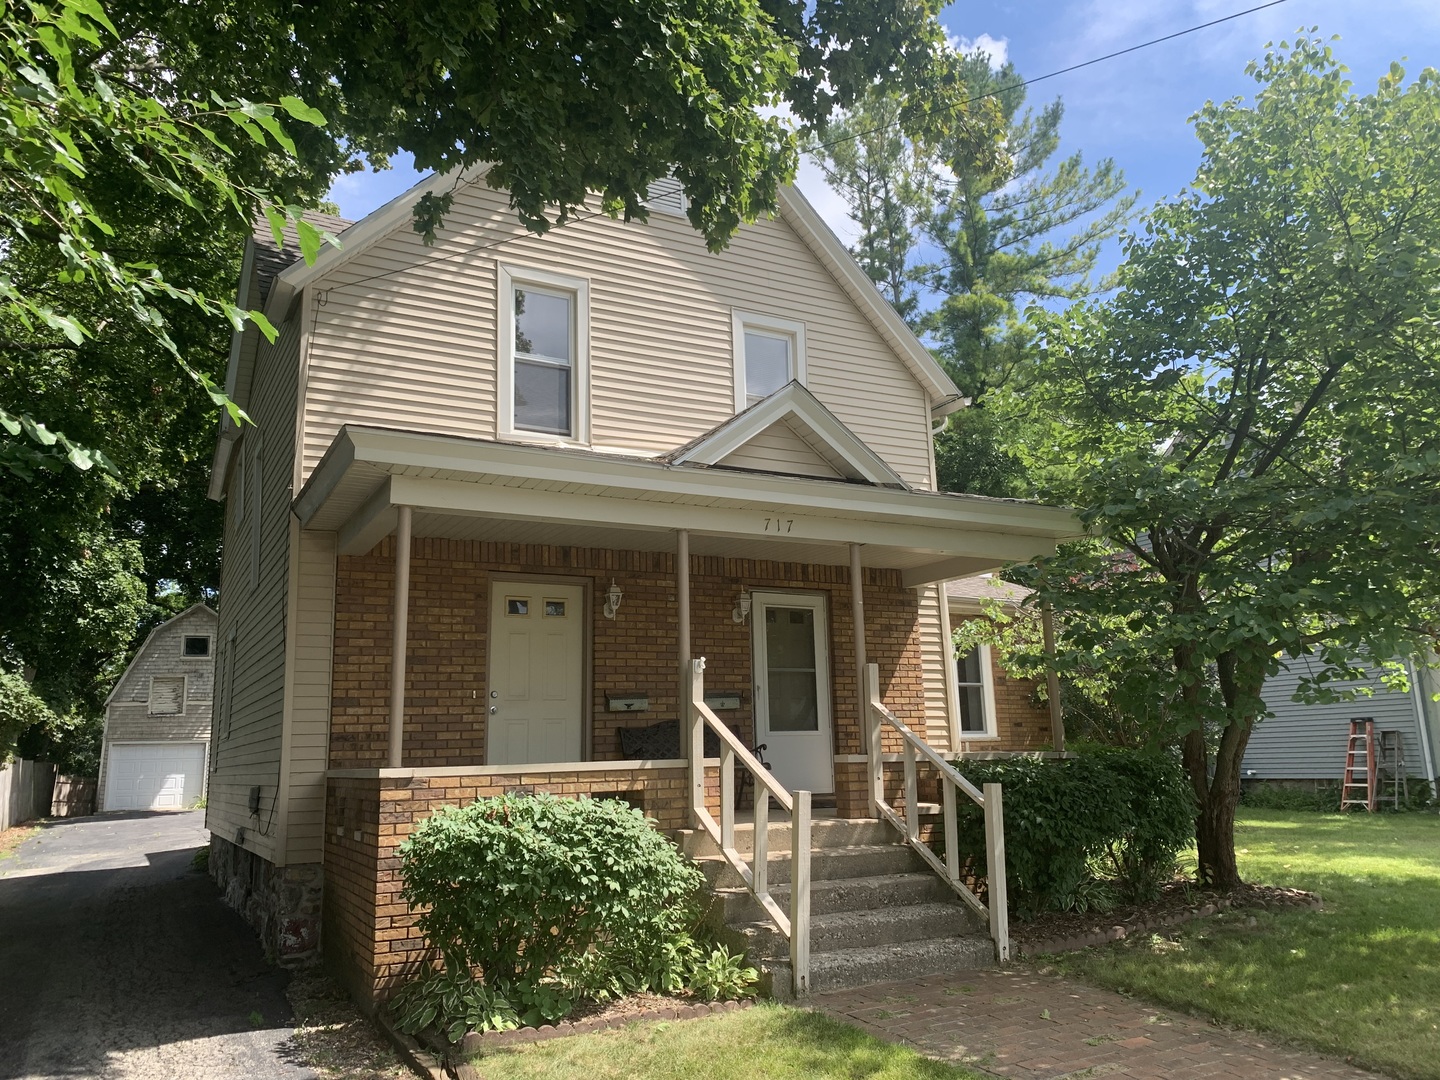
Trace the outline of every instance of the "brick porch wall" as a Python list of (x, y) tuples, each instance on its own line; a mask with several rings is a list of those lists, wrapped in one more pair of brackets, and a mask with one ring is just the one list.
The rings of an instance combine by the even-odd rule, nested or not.
[[(428, 960), (427, 949), (401, 893), (398, 848), (419, 822), (441, 806), (464, 804), (519, 788), (571, 796), (623, 796), (645, 811), (664, 830), (687, 826), (687, 769), (683, 766), (654, 767), (524, 773), (523, 768), (502, 774), (459, 774), (388, 777), (330, 776), (327, 785), (323, 938), (326, 963), (362, 1005), (373, 1008)], [(707, 779), (707, 800), (713, 813), (718, 811), (718, 780), (712, 768)]]
[[(674, 558), (672, 554), (416, 538), (412, 552), (405, 766), (433, 768), (484, 763), (487, 630), (491, 575), (561, 575), (590, 582), (590, 626), (593, 672), (593, 759), (619, 760), (618, 728), (651, 724), (678, 716), (677, 629)], [(749, 742), (753, 734), (750, 626), (733, 622), (732, 611), (740, 590), (793, 590), (825, 594), (828, 606), (835, 752), (864, 752), (857, 714), (848, 567), (698, 557), (691, 559), (692, 652), (707, 659), (706, 692), (740, 695), (741, 709), (720, 715)], [(331, 768), (377, 767), (384, 764), (387, 731), (394, 559), (389, 538), (365, 555), (339, 558), (337, 569), (330, 756)], [(887, 706), (923, 735), (925, 718), (916, 592), (902, 588), (897, 571), (865, 571), (866, 637), (869, 660), (879, 664)], [(608, 713), (606, 694), (646, 694), (651, 706), (644, 714)], [(613, 579), (625, 593), (617, 619), (604, 619), (598, 601)]]

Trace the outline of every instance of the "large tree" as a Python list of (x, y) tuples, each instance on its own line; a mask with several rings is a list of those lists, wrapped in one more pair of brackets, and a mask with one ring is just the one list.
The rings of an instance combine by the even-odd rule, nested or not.
[[(985, 409), (989, 391), (1030, 378), (1040, 339), (1028, 306), (1087, 297), (1105, 285), (1093, 273), (1101, 246), (1119, 232), (1136, 199), (1125, 191), (1124, 175), (1109, 158), (1089, 168), (1078, 151), (1058, 161), (1063, 104), (1057, 99), (1037, 111), (1027, 107), (1023, 78), (1010, 63), (994, 68), (988, 55), (972, 52), (955, 56), (969, 108), (952, 126), (935, 120), (919, 139), (910, 137), (900, 121), (904, 108), (895, 93), (872, 89), (819, 142), (816, 155), (831, 186), (844, 198), (860, 232), (851, 252), (900, 314), (929, 341), (973, 407), (954, 414), (935, 444), (942, 487), (991, 495), (1024, 495), (1028, 474), (1011, 450), (1013, 417), (1002, 428)], [(976, 155), (976, 133), (986, 125), (1000, 134), (1002, 154)]]
[[(0, 121), (7, 131), (0, 187), (0, 570), (17, 600), (0, 613), (0, 670), (25, 677), (60, 711), (95, 716), (105, 682), (140, 629), (175, 606), (213, 595), (219, 516), (201, 495), (213, 409), (230, 326), (261, 317), (230, 305), (244, 241), (261, 206), (274, 224), (318, 200), (337, 172), (408, 149), (422, 169), (492, 162), (486, 181), (509, 190), (518, 219), (539, 232), (570, 219), (598, 192), (606, 210), (640, 217), (649, 183), (673, 172), (688, 189), (691, 220), (720, 249), (739, 223), (769, 212), (795, 163), (796, 130), (760, 108), (784, 105), (802, 126), (818, 128), (872, 82), (898, 87), (914, 102), (902, 118), (911, 132), (959, 109), (959, 88), (932, 0), (809, 5), (800, 0), (565, 0), (561, 3), (293, 4), (276, 0), (134, 0), (107, 13), (98, 0), (40, 0), (0, 7)], [(431, 237), (442, 224), (448, 196), (440, 189), (417, 207), (417, 227)], [(300, 222), (301, 245), (311, 257), (323, 238)]]
[(1193, 119), (1204, 153), (1191, 189), (1153, 209), (1142, 232), (1128, 241), (1114, 299), (1079, 306), (1052, 322), (1041, 372), (1007, 407), (1049, 427), (1029, 460), (1052, 497), (1069, 502), (1106, 545), (1063, 551), (1030, 578), (1061, 609), (1070, 645), (1114, 672), (1117, 698), (1138, 715), (1154, 717), (1179, 744), (1198, 801), (1197, 830), (1201, 879), (1224, 888), (1238, 883), (1233, 835), (1242, 757), (1253, 726), (1266, 716), (1260, 689), (1286, 656), (1315, 655), (1314, 692), (1372, 662), (1419, 654), (1440, 632), (1440, 177), (1440, 83), (1432, 69), (1410, 82), (1395, 65), (1369, 94), (1356, 94), (1328, 44), (1306, 38), (1274, 49), (1248, 69), (1256, 83), (1253, 98), (1206, 104)]

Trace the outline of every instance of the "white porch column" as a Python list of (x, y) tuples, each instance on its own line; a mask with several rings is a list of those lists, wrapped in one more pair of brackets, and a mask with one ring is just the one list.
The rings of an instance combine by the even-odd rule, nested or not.
[(705, 806), (705, 781), (703, 759), (703, 723), (692, 702), (699, 680), (693, 663), (691, 633), (690, 576), (689, 531), (682, 529), (676, 531), (676, 559), (675, 564), (677, 615), (677, 671), (679, 691), (677, 715), (682, 746), (690, 763), (690, 803), (692, 810), (703, 810)]
[(390, 701), (388, 768), (402, 768), (403, 735), (408, 621), (408, 606), (411, 546), (412, 508), (407, 505), (397, 506), (398, 516), (395, 534), (395, 595), (393, 608), (394, 622), (392, 649), (392, 680)]

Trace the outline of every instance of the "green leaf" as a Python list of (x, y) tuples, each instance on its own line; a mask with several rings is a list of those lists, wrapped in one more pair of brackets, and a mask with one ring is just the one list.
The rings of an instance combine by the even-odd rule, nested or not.
[(322, 128), (326, 124), (326, 119), (320, 111), (305, 103), (302, 99), (289, 95), (279, 98), (279, 106), (294, 119)]

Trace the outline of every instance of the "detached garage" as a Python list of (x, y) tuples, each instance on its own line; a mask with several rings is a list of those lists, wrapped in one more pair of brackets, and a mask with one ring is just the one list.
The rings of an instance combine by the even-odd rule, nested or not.
[(216, 614), (206, 605), (196, 605), (153, 630), (108, 697), (97, 801), (101, 811), (188, 809), (205, 796), (212, 705)]

